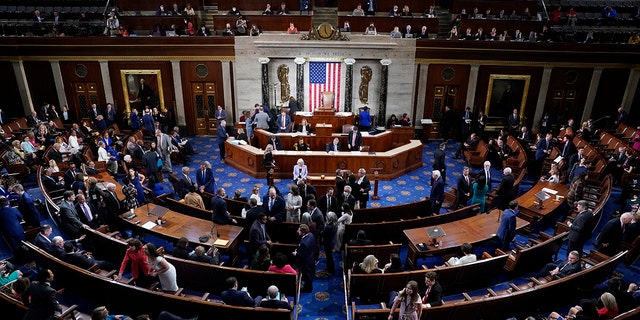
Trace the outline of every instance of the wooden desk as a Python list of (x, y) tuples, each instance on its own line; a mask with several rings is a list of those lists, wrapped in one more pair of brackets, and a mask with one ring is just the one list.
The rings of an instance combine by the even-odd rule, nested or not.
[[(431, 239), (428, 235), (424, 227), (404, 230), (404, 234), (408, 241), (408, 247), (407, 262), (415, 267), (417, 258), (421, 256), (434, 255), (440, 255), (454, 251), (459, 251), (459, 247), (464, 243), (474, 244), (494, 238), (500, 224), (498, 220), (502, 213), (496, 209), (487, 214), (480, 214), (468, 218), (439, 225), (447, 235), (440, 239), (442, 244), (438, 247), (431, 246)], [(516, 217), (516, 230), (523, 228), (530, 224), (526, 220)], [(429, 250), (423, 251), (418, 248), (419, 243), (424, 243), (428, 245)]]
[(410, 142), (410, 140), (414, 139), (415, 131), (413, 127), (398, 127), (388, 129), (392, 132), (393, 146), (394, 147), (400, 146)]
[[(411, 140), (409, 144), (383, 152), (376, 153), (343, 151), (328, 155), (325, 151), (309, 151), (305, 152), (293, 151), (278, 151), (273, 154), (276, 165), (281, 169), (275, 172), (275, 177), (285, 179), (292, 179), (292, 170), (298, 159), (303, 158), (307, 163), (309, 175), (319, 175), (334, 176), (336, 169), (348, 169), (354, 172), (360, 168), (382, 168), (379, 175), (379, 180), (391, 180), (422, 166), (422, 143), (418, 140)], [(261, 165), (264, 153), (261, 149), (247, 145), (234, 145), (228, 139), (225, 144), (226, 152), (226, 163), (241, 171), (258, 178), (266, 178), (266, 169)]]
[[(294, 144), (297, 143), (300, 137), (304, 138), (304, 142), (308, 144), (312, 151), (325, 151), (327, 143), (331, 142), (334, 138), (338, 137), (344, 151), (347, 147), (348, 134), (333, 133), (329, 130), (324, 132), (313, 131), (316, 133), (310, 135), (306, 135), (299, 133), (276, 133), (275, 135), (280, 138), (282, 146), (285, 150), (294, 150)], [(381, 152), (392, 150), (395, 146), (394, 141), (397, 137), (393, 131), (386, 131), (378, 134), (372, 135), (366, 132), (362, 133), (363, 145), (370, 146), (370, 151)], [(274, 134), (264, 130), (260, 129), (254, 131), (254, 135), (257, 139), (260, 147), (265, 148), (270, 138)], [(409, 138), (398, 146), (409, 143), (411, 139)], [(403, 139), (407, 137), (406, 134), (398, 139)]]
[(99, 181), (98, 182), (97, 186), (101, 188), (103, 190), (107, 190), (106, 185), (107, 183), (111, 183), (115, 184), (116, 188), (116, 192), (115, 192), (118, 199), (122, 200), (126, 199), (122, 191), (122, 185), (115, 180), (109, 173), (105, 172), (98, 173), (100, 174), (89, 176), (95, 178)]
[(153, 215), (147, 214), (155, 208), (165, 208), (154, 204), (148, 204), (135, 209), (136, 217), (130, 220), (123, 219), (129, 212), (120, 215), (122, 221), (140, 233), (149, 234), (171, 241), (175, 243), (180, 237), (186, 237), (193, 246), (201, 245), (208, 246), (212, 246), (217, 238), (229, 241), (224, 245), (215, 245), (219, 250), (230, 256), (233, 264), (239, 257), (238, 247), (239, 241), (238, 237), (244, 228), (232, 225), (216, 225), (216, 230), (211, 238), (206, 242), (200, 242), (199, 239), (202, 235), (209, 235), (212, 229), (213, 222), (200, 219), (170, 210), (166, 208), (167, 212), (162, 217), (163, 223), (160, 225), (154, 225), (149, 229), (142, 227), (148, 222), (152, 222), (155, 224), (158, 218)]
[(331, 136), (333, 129), (332, 124), (328, 123), (319, 123), (315, 125), (315, 134), (319, 136)]
[(308, 123), (314, 128), (320, 123), (330, 124), (332, 127), (333, 133), (342, 133), (342, 126), (346, 124), (353, 125), (355, 122), (355, 118), (353, 113), (349, 112), (340, 112), (336, 114), (329, 115), (323, 114), (315, 114), (308, 112), (297, 112), (294, 121), (294, 125), (300, 124), (303, 118), (306, 118)]
[[(336, 177), (335, 175), (324, 176), (324, 179), (322, 176), (308, 175), (307, 178), (307, 184), (314, 186), (319, 197), (320, 196), (325, 194), (328, 187), (335, 187), (335, 183)], [(333, 194), (338, 196), (335, 193)]]
[[(565, 201), (568, 189), (568, 185), (552, 183), (547, 181), (538, 181), (531, 189), (517, 199), (520, 211), (520, 217), (525, 220), (532, 223), (537, 221), (543, 218), (556, 209)], [(555, 201), (555, 195), (551, 195), (550, 199), (543, 202), (544, 206), (541, 210), (538, 204), (533, 203), (538, 201), (534, 194), (541, 192), (542, 188), (552, 189), (558, 191), (557, 195), (564, 197), (559, 201)]]

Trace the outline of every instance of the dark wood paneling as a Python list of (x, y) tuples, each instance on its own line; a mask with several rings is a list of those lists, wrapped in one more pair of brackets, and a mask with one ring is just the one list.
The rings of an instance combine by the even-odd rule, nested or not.
[[(435, 87), (458, 86), (457, 94), (460, 95), (457, 101), (459, 101), (458, 105), (452, 106), (455, 113), (460, 115), (465, 109), (464, 101), (466, 101), (466, 95), (468, 88), (468, 79), (470, 71), (470, 65), (457, 65), (429, 64), (428, 69), (427, 88), (426, 92), (425, 103), (423, 107), (423, 118), (428, 119), (432, 118), (434, 105), (433, 102), (435, 95)], [(444, 80), (442, 76), (443, 71), (449, 68), (454, 71), (454, 77), (449, 81)], [(435, 121), (439, 121), (439, 119), (432, 119)]]
[(134, 1), (118, 1), (117, 4), (121, 11), (154, 11), (158, 10), (160, 4), (164, 4), (164, 5), (167, 10), (171, 10), (173, 2), (177, 3), (180, 9), (184, 9), (187, 3), (190, 3), (193, 9), (198, 11), (201, 7), (202, 1), (179, 0), (175, 1), (164, 1), (164, 2), (156, 0), (138, 0)]
[(491, 14), (498, 14), (501, 9), (505, 9), (505, 14), (510, 15), (514, 9), (520, 15), (527, 7), (533, 16), (537, 11), (538, 1), (489, 1), (467, 0), (459, 0), (455, 1), (451, 12), (457, 14), (464, 8), (468, 14), (472, 13), (474, 8), (479, 8), (478, 12), (484, 14), (487, 9), (491, 9)]
[(54, 82), (53, 72), (49, 61), (25, 61), (23, 64), (29, 88), (31, 88), (30, 93), (34, 108), (42, 106), (44, 102), (59, 106), (59, 101)]
[[(235, 5), (238, 10), (242, 13), (246, 13), (246, 11), (264, 11), (267, 3), (271, 4), (271, 8), (274, 13), (275, 14), (280, 7), (280, 3), (285, 3), (291, 14), (298, 14), (300, 6), (299, 1), (295, 0), (269, 1), (241, 0), (234, 0), (232, 1), (218, 1), (218, 9), (221, 14), (225, 14)], [(313, 3), (313, 1), (309, 1), (309, 3)]]
[(421, 26), (426, 26), (429, 33), (433, 34), (437, 33), (438, 27), (438, 18), (408, 17), (401, 17), (403, 18), (392, 17), (340, 16), (339, 19), (339, 25), (342, 26), (345, 21), (349, 21), (353, 33), (363, 33), (372, 21), (376, 27), (376, 29), (379, 34), (383, 34), (391, 32), (395, 26), (398, 26), (401, 31), (405, 30), (406, 25), (411, 25), (414, 33), (420, 32)]
[(614, 120), (622, 100), (629, 76), (630, 70), (628, 69), (607, 68), (602, 72), (593, 107), (591, 118), (595, 120), (605, 116), (612, 116), (612, 121)]
[(13, 118), (24, 117), (23, 105), (18, 88), (14, 70), (11, 62), (7, 61), (2, 61), (0, 64), (0, 72), (3, 76), (3, 90), (2, 103), (0, 107), (8, 117)]
[[(434, 1), (408, 0), (400, 2), (393, 0), (381, 0), (379, 1), (375, 1), (376, 5), (377, 12), (381, 13), (387, 13), (393, 9), (393, 5), (397, 5), (401, 11), (404, 5), (408, 5), (411, 11), (414, 16), (421, 15)], [(367, 9), (366, 5), (366, 1), (362, 0), (348, 0), (344, 1), (338, 1), (338, 11), (352, 11), (356, 8), (358, 4), (362, 4), (362, 9), (366, 11)]]
[[(100, 107), (104, 107), (107, 102), (104, 95), (104, 91), (100, 66), (98, 62), (90, 61), (61, 61), (60, 65), (63, 81), (65, 84), (65, 93), (67, 97), (68, 106), (72, 112), (76, 114), (76, 120), (86, 116), (78, 110), (79, 107), (74, 105), (74, 99), (75, 93), (73, 84), (79, 82), (87, 83), (92, 82), (96, 85), (100, 103)], [(76, 74), (76, 67), (80, 64), (85, 66), (87, 70), (87, 74), (85, 77), (81, 77)], [(120, 112), (124, 112), (124, 105), (115, 105), (116, 111)]]
[[(510, 75), (531, 75), (524, 114), (524, 122), (527, 127), (531, 128), (532, 122), (534, 117), (535, 111), (543, 68), (541, 67), (522, 67), (486, 66), (480, 66), (479, 70), (478, 77), (475, 101), (476, 105), (480, 106), (484, 109), (488, 93), (489, 79), (491, 74)], [(505, 123), (507, 118), (508, 114), (503, 116)]]
[(530, 31), (534, 31), (540, 34), (543, 25), (542, 21), (517, 21), (495, 20), (469, 19), (463, 21), (458, 34), (465, 34), (466, 28), (470, 27), (474, 35), (481, 26), (485, 35), (489, 34), (492, 28), (495, 27), (498, 34), (502, 34), (505, 29), (510, 37), (518, 29), (522, 32), (523, 36), (528, 36)]
[[(593, 71), (591, 68), (565, 68), (559, 67), (552, 70), (545, 105), (545, 112), (548, 112), (554, 119), (555, 126), (558, 127), (566, 122), (569, 118), (573, 118), (578, 125), (583, 113), (585, 101), (587, 96)], [(575, 92), (575, 99), (573, 99), (574, 109), (567, 108), (565, 103), (564, 108), (555, 108), (558, 98), (554, 98), (557, 93), (567, 94), (571, 91)], [(565, 97), (563, 100), (567, 101)]]
[[(254, 23), (261, 31), (280, 31), (284, 33), (289, 26), (289, 23), (294, 23), (295, 27), (301, 32), (310, 30), (312, 26), (312, 17), (304, 15), (274, 16), (252, 15), (245, 15), (249, 29)], [(225, 29), (226, 23), (230, 23), (233, 28), (235, 29), (236, 16), (214, 16), (214, 25), (218, 35), (221, 35), (222, 31)]]
[[(215, 97), (216, 103), (226, 107), (227, 113), (230, 116), (234, 108), (230, 105), (231, 101), (225, 103), (224, 96), (223, 83), (222, 64), (223, 62), (218, 61), (190, 62), (184, 61), (180, 64), (182, 80), (182, 87), (184, 100), (185, 122), (187, 125), (187, 134), (195, 134), (195, 101), (192, 100), (191, 87), (192, 82), (209, 83), (214, 82), (216, 86), (215, 91), (216, 93)], [(207, 75), (203, 77), (196, 75), (196, 69), (200, 64), (207, 67), (208, 71)]]

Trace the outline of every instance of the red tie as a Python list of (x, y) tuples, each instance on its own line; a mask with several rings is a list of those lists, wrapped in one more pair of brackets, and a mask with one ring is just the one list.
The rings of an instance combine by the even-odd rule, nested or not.
[(423, 302), (421, 303), (425, 304), (428, 303), (426, 302), (431, 288), (432, 287), (428, 287), (423, 298)]

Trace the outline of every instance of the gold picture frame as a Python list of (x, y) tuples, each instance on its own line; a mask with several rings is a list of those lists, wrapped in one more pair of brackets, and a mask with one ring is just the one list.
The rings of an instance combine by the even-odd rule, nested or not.
[(511, 114), (513, 109), (518, 109), (520, 119), (523, 119), (528, 93), (531, 77), (530, 75), (515, 75), (493, 74), (489, 78), (488, 92), (485, 107), (485, 113), (490, 117), (496, 117), (505, 118)]
[[(161, 70), (120, 70), (122, 86), (127, 115), (131, 111), (132, 106), (142, 111), (147, 104), (151, 108), (158, 106), (161, 112), (165, 112), (165, 106), (163, 92)], [(145, 89), (142, 91), (141, 80), (143, 79), (145, 83)]]

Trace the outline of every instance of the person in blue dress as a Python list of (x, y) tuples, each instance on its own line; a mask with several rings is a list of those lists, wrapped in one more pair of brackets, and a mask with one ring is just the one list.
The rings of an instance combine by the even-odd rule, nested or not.
[(128, 172), (128, 177), (132, 184), (134, 185), (137, 190), (137, 194), (136, 198), (139, 204), (141, 204), (145, 203), (144, 190), (142, 183), (143, 179), (144, 181), (144, 176), (138, 173), (135, 169), (129, 167)]
[(372, 121), (368, 106), (364, 106), (360, 112), (359, 115), (359, 125), (360, 131), (365, 132), (366, 132), (370, 129), (372, 122), (371, 124)]

